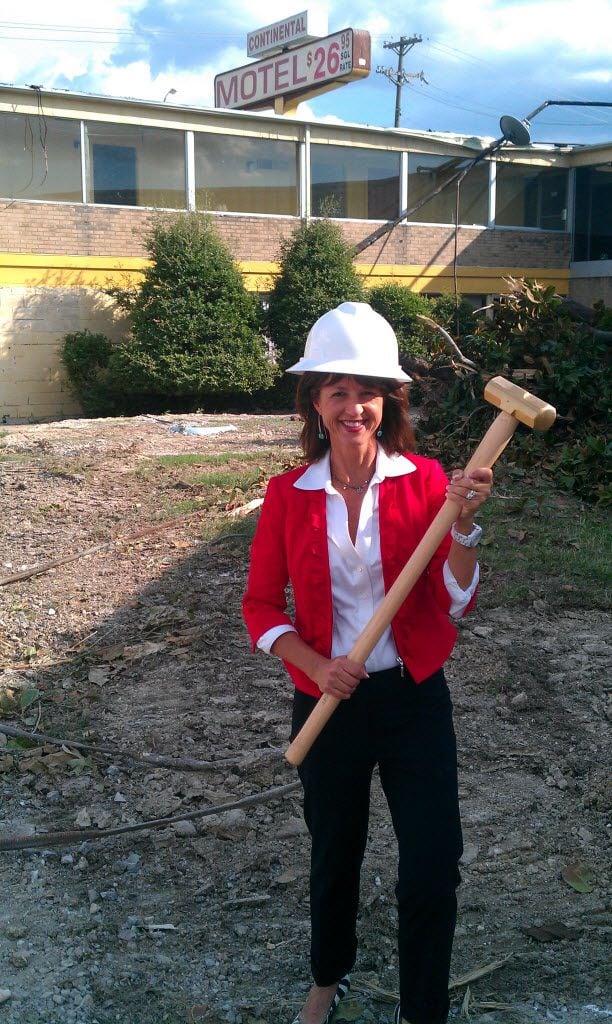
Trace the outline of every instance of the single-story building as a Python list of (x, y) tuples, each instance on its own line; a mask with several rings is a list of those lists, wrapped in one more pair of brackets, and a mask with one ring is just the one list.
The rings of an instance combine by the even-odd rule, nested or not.
[[(358, 246), (377, 228), (411, 208), (472, 160), (491, 140), (451, 134), (326, 123), (259, 113), (188, 107), (35, 88), (0, 86), (0, 416), (5, 419), (57, 417), (79, 413), (64, 379), (58, 353), (64, 334), (86, 328), (118, 337), (123, 329), (101, 287), (137, 280), (147, 261), (141, 238), (153, 211), (205, 210), (210, 213), (251, 288), (265, 294), (277, 269), (279, 246), (301, 220), (325, 216), (338, 221), (347, 240)], [(456, 227), (456, 188), (444, 188), (355, 258), (367, 285), (393, 281), (433, 295), (457, 289), (478, 302), (502, 290), (507, 276), (530, 276), (588, 304), (600, 299), (612, 306), (612, 143), (593, 146), (547, 145), (505, 146), (470, 169), (460, 187)]]

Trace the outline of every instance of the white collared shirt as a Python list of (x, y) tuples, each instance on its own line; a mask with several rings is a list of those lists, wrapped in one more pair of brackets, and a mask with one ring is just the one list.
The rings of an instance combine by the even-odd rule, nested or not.
[[(351, 541), (348, 526), (348, 511), (343, 497), (334, 487), (331, 481), (329, 452), (310, 466), (292, 485), (301, 490), (324, 490), (326, 494), (327, 537), (332, 591), (333, 622), (331, 658), (347, 654), (385, 596), (380, 547), (379, 514), (379, 484), (387, 477), (401, 476), (416, 471), (415, 465), (405, 456), (394, 454), (390, 456), (379, 445), (374, 475), (363, 497), (355, 543)], [(479, 573), (477, 565), (470, 585), (466, 591), (460, 587), (446, 561), (443, 568), (444, 582), (451, 598), (450, 615), (458, 618), (467, 606), (477, 586)], [(366, 662), (366, 667), (369, 672), (395, 667), (399, 660), (390, 625), (382, 635)], [(268, 653), (278, 637), (287, 632), (296, 630), (291, 625), (284, 624), (267, 630), (257, 641), (257, 647)]]

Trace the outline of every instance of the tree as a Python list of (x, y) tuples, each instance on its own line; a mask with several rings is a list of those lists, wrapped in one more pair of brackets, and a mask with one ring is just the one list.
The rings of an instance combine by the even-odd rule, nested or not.
[(307, 335), (314, 322), (324, 313), (345, 301), (364, 301), (364, 291), (353, 265), (353, 249), (344, 241), (339, 227), (326, 219), (298, 227), (289, 238), (281, 244), (280, 271), (270, 296), (268, 315), (268, 330), (278, 352), (280, 365), (284, 368), (294, 363), (302, 356)]
[(267, 356), (262, 335), (262, 312), (257, 298), (248, 292), (227, 248), (217, 235), (210, 219), (205, 215), (191, 213), (156, 220), (144, 242), (153, 264), (145, 270), (143, 284), (136, 290), (114, 289), (110, 291), (120, 307), (130, 314), (132, 326), (131, 340), (115, 349), (110, 359), (109, 374), (126, 393), (167, 403), (193, 407), (211, 400), (227, 402), (269, 387), (277, 373)]
[(390, 283), (370, 289), (369, 296), (371, 306), (390, 323), (396, 333), (402, 363), (410, 363), (413, 359), (426, 358), (428, 354), (427, 348), (428, 334), (422, 324), (418, 319), (417, 314), (432, 315), (430, 299), (401, 285)]

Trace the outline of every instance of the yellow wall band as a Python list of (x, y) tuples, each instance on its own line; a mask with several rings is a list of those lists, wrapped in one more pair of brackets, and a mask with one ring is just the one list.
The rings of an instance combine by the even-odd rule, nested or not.
[[(150, 261), (140, 257), (124, 257), (44, 255), (0, 253), (0, 286), (8, 287), (15, 286), (37, 288), (66, 288), (79, 287), (96, 289), (118, 286), (128, 287), (137, 284)], [(546, 284), (553, 284), (562, 293), (567, 293), (569, 278), (568, 268), (502, 267), (491, 268), (460, 266), (456, 270), (461, 292), (483, 294), (508, 290), (504, 278), (526, 276)], [(454, 291), (453, 267), (444, 265), (371, 265), (357, 264), (356, 269), (366, 286), (394, 283), (403, 284), (416, 291)], [(278, 263), (271, 261), (236, 261), (250, 290), (269, 291), (278, 269)]]

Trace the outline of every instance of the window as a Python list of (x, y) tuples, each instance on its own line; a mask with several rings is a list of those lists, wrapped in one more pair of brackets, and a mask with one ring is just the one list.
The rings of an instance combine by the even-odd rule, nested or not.
[(21, 201), (31, 199), (70, 202), (80, 202), (82, 198), (81, 182), (80, 129), (79, 121), (24, 114), (0, 113), (0, 196)]
[[(410, 153), (408, 157), (408, 208), (412, 207), (446, 182), (454, 175), (466, 168), (471, 161), (452, 156), (438, 156)], [(487, 225), (488, 220), (489, 164), (483, 161), (469, 170), (460, 185), (459, 204), (459, 223)], [(445, 224), (454, 224), (456, 217), (456, 187), (454, 181), (408, 217), (409, 221)]]
[(312, 144), (311, 149), (312, 213), (315, 216), (361, 219), (388, 220), (399, 215), (399, 154), (395, 153), (330, 145)]
[(93, 143), (91, 147), (93, 171), (93, 184), (94, 202), (102, 204), (114, 204), (137, 205), (136, 168), (136, 148), (129, 146), (115, 146), (103, 143)]
[(541, 168), (518, 164), (497, 162), (496, 207), (495, 222), (497, 226), (532, 227), (548, 230), (566, 230), (567, 202), (567, 171), (553, 168)]
[(88, 140), (88, 177), (87, 198), (90, 203), (184, 209), (186, 205), (186, 190), (184, 133), (175, 130), (89, 122), (86, 127)]
[(203, 210), (274, 214), (295, 216), (298, 211), (297, 158), (297, 143), (237, 136), (197, 133), (195, 137), (196, 208)]
[(612, 165), (608, 163), (590, 167), (579, 167), (576, 171), (575, 220), (573, 261), (612, 260)]

